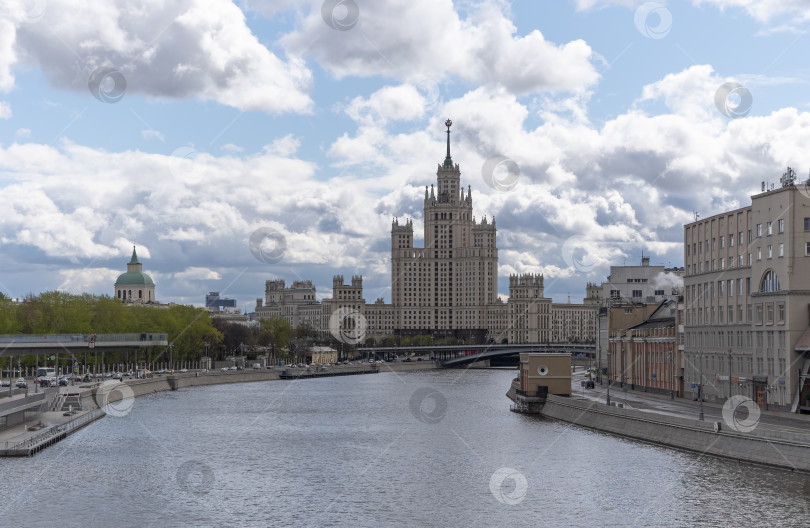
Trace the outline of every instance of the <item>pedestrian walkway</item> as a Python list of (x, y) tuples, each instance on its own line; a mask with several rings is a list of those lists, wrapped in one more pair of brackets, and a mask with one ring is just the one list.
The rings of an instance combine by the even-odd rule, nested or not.
[[(614, 404), (620, 404), (625, 407), (647, 412), (698, 420), (700, 411), (700, 402), (676, 397), (672, 399), (669, 394), (647, 392), (623, 388), (614, 382), (610, 387), (610, 401)], [(810, 444), (810, 415), (804, 415), (775, 410), (756, 409), (749, 419), (748, 410), (740, 411), (745, 413), (744, 419), (755, 421), (756, 429), (789, 432), (807, 435), (807, 440)], [(581, 382), (586, 381), (583, 371), (572, 373), (572, 396), (584, 398), (602, 404), (607, 404), (607, 380), (603, 379), (603, 384), (596, 383), (594, 389), (583, 389)], [(724, 402), (703, 402), (704, 421), (723, 422), (728, 420), (729, 409), (724, 412)]]

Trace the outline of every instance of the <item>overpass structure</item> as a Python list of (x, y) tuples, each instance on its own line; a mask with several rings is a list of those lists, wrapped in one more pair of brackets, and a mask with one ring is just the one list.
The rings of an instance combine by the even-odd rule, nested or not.
[(442, 366), (449, 367), (458, 367), (480, 362), (488, 362), (492, 365), (517, 365), (518, 359), (521, 352), (562, 352), (594, 358), (595, 354), (595, 344), (547, 343), (532, 343), (528, 344), (499, 344), (477, 345), (439, 345), (395, 347), (372, 347), (361, 349), (377, 357), (385, 357), (414, 354), (419, 355), (429, 354), (435, 359), (441, 361)]
[(0, 356), (19, 356), (67, 352), (73, 353), (96, 349), (107, 350), (130, 350), (158, 346), (168, 346), (168, 336), (164, 333), (145, 333), (107, 334), (24, 334), (0, 335)]

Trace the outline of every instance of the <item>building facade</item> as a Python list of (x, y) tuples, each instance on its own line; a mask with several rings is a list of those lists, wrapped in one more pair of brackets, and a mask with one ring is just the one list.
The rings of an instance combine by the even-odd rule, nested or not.
[(254, 317), (259, 319), (273, 317), (284, 317), (293, 328), (308, 326), (318, 331), (322, 328), (323, 305), (316, 299), (316, 289), (310, 280), (294, 281), (288, 289), (284, 280), (267, 280), (265, 286), (265, 299), (257, 299)]
[(810, 353), (807, 349), (810, 294), (810, 198), (804, 185), (797, 187), (792, 169), (787, 169), (780, 187), (767, 189), (763, 182), (762, 193), (751, 196), (751, 205), (698, 220), (684, 226), (685, 292), (685, 379), (689, 390), (696, 391), (701, 382), (707, 399), (723, 399), (737, 394), (752, 398), (760, 405), (795, 411), (810, 411), (810, 387), (807, 383)]
[[(543, 276), (535, 273), (509, 276), (509, 295), (506, 303), (498, 297), (498, 260), (496, 219), (474, 217), (471, 187), (462, 189), (460, 166), (453, 162), (450, 151), (450, 127), (453, 123), (447, 120), (447, 156), (437, 168), (436, 183), (424, 188), (424, 247), (414, 247), (414, 221), (393, 219), (391, 230), (391, 304), (380, 298), (368, 305), (363, 297), (362, 277), (353, 277), (350, 284), (345, 284), (342, 276), (334, 276), (332, 298), (323, 300), (318, 329), (343, 332), (345, 319), (354, 319), (352, 327), (362, 329), (366, 337), (431, 335), (435, 338), (452, 337), (484, 342), (535, 343), (541, 342), (594, 341), (596, 333), (596, 303), (552, 305), (551, 299), (544, 296)], [(301, 323), (293, 315), (303, 305), (314, 314), (318, 310), (306, 303), (315, 303), (315, 287), (308, 283), (306, 297), (296, 301), (285, 294), (266, 294), (264, 303), (257, 301), (256, 316), (285, 315), (294, 327)], [(589, 286), (588, 298), (600, 296), (598, 289)], [(271, 284), (284, 281), (268, 281), (268, 289)]]

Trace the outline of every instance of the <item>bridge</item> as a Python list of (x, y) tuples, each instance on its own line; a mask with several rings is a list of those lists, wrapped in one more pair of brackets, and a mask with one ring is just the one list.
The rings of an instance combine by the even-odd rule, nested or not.
[(586, 357), (595, 358), (595, 344), (547, 343), (531, 343), (529, 344), (498, 344), (476, 345), (442, 345), (391, 347), (372, 347), (360, 349), (377, 357), (389, 357), (393, 355), (412, 354), (420, 355), (429, 354), (434, 358), (442, 361), (442, 367), (458, 367), (480, 362), (487, 362), (491, 365), (498, 366), (517, 365), (520, 352), (565, 352), (575, 355), (581, 354)]
[(164, 333), (145, 333), (107, 334), (24, 334), (0, 335), (0, 356), (19, 356), (67, 352), (72, 353), (83, 352), (89, 349), (114, 350), (129, 350), (157, 346), (168, 346), (168, 336)]

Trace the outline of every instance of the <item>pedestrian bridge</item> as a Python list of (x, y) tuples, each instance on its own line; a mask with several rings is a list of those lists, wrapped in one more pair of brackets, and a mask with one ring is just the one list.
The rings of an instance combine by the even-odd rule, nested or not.
[(136, 349), (157, 346), (168, 346), (168, 336), (164, 333), (145, 333), (107, 334), (24, 334), (0, 335), (0, 356), (17, 356), (47, 353), (72, 352), (86, 351), (87, 349), (116, 350)]

